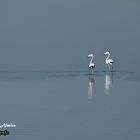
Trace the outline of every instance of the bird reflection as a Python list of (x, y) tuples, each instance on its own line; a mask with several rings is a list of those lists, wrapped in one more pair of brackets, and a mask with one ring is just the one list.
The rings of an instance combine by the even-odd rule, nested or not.
[(114, 73), (110, 72), (106, 74), (105, 77), (105, 93), (107, 96), (110, 92), (112, 85), (113, 78), (113, 74)]
[(88, 99), (92, 99), (93, 93), (93, 87), (95, 83), (95, 81), (93, 75), (89, 75), (89, 79), (88, 88)]

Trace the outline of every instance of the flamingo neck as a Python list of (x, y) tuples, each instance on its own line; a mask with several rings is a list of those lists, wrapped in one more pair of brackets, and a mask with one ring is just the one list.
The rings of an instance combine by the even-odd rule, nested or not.
[(106, 59), (106, 63), (107, 62), (110, 56), (110, 55), (109, 53)]
[(93, 62), (93, 56), (91, 56), (90, 64), (94, 63)]

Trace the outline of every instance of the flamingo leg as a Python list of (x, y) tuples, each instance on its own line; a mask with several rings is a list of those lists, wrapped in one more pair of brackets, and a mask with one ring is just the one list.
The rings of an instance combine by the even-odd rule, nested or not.
[(89, 68), (89, 75), (91, 75), (91, 68)]
[(92, 76), (93, 74), (93, 68), (92, 70)]
[(108, 65), (109, 71), (111, 71), (109, 63)]
[(93, 75), (93, 69), (91, 68), (89, 68), (89, 75)]
[(112, 72), (113, 70), (113, 64), (112, 66)]

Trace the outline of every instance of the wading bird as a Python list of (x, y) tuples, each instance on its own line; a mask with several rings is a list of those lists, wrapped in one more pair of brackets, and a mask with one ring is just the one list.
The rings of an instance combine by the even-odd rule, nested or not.
[(95, 64), (93, 62), (93, 54), (89, 54), (88, 57), (92, 57), (91, 58), (89, 65), (89, 73), (92, 69), (92, 72), (95, 67)]
[(110, 53), (108, 51), (104, 53), (105, 57), (107, 54), (107, 57), (105, 61), (108, 66), (110, 72), (113, 68), (113, 65), (114, 61), (113, 60), (108, 57), (110, 57)]

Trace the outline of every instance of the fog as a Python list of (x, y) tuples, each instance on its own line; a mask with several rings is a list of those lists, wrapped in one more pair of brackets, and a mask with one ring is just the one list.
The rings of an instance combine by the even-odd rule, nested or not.
[(115, 62), (115, 70), (128, 70), (132, 71), (140, 68), (139, 64), (140, 42), (140, 27), (139, 29), (140, 21), (140, 3), (136, 1), (133, 2), (129, 1), (114, 1), (106, 0), (108, 1), (98, 0), (73, 0), (69, 1), (63, 0), (26, 0), (22, 1), (16, 0), (1, 0), (0, 3), (0, 64), (0, 70), (64, 70), (87, 70), (87, 68), (89, 61), (87, 57), (88, 53), (94, 53), (94, 61), (96, 65), (96, 70), (105, 70), (107, 68), (104, 62), (105, 59), (103, 53), (107, 50), (111, 52), (111, 55)]

